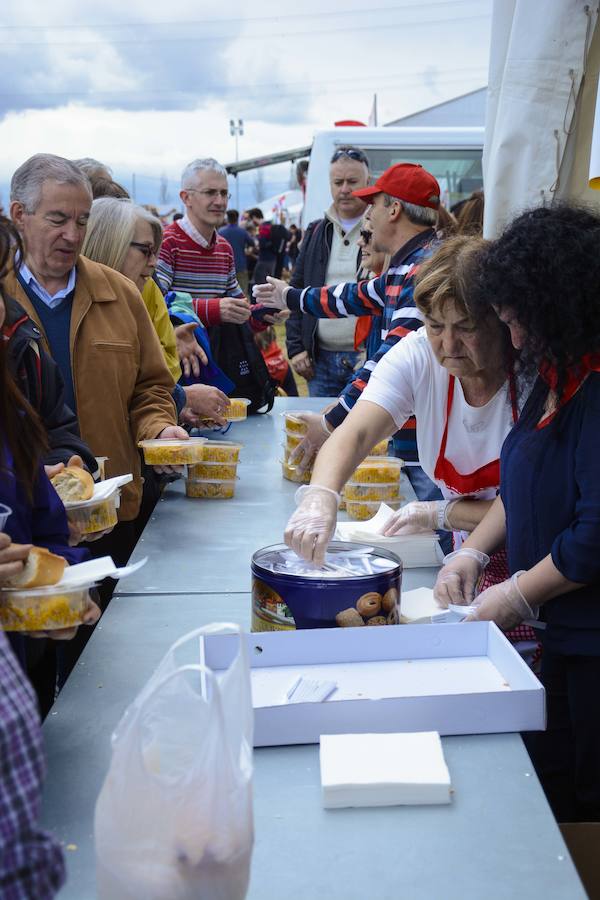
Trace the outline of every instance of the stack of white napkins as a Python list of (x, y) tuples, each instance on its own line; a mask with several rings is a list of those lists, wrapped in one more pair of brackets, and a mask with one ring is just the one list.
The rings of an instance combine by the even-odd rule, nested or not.
[(422, 567), (433, 567), (441, 564), (443, 555), (440, 550), (438, 535), (432, 531), (425, 531), (410, 535), (386, 537), (381, 533), (386, 523), (395, 512), (383, 502), (374, 517), (369, 520), (360, 522), (353, 521), (345, 522), (338, 522), (335, 534), (336, 539), (344, 541), (353, 541), (363, 543), (368, 543), (372, 546), (390, 550), (402, 559), (405, 568)]
[(432, 588), (424, 587), (401, 592), (400, 611), (401, 620), (404, 624), (425, 623), (454, 623), (462, 621), (471, 613), (474, 607), (451, 605), (446, 609), (439, 606), (434, 598)]
[(330, 808), (373, 806), (447, 804), (451, 798), (451, 781), (444, 757), (440, 737), (437, 732), (418, 732), (416, 733), (322, 735), (320, 739), (320, 761), (323, 807)]
[(109, 577), (117, 580), (135, 573), (147, 563), (148, 557), (124, 567), (118, 568), (109, 555), (78, 564), (66, 567), (63, 576), (57, 587), (71, 588), (81, 585), (89, 585)]

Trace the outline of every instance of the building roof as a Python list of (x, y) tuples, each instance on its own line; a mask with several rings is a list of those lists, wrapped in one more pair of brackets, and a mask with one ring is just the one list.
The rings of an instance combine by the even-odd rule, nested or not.
[(392, 121), (384, 123), (389, 126), (485, 126), (485, 109), (487, 93), (487, 87), (483, 87)]

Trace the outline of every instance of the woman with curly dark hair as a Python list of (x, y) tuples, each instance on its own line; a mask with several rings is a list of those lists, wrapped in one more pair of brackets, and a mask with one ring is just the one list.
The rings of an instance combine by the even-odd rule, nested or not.
[(600, 718), (596, 712), (600, 690), (600, 217), (589, 211), (564, 205), (524, 212), (484, 254), (477, 280), (480, 301), (494, 308), (507, 325), (525, 371), (537, 370), (537, 380), (518, 422), (506, 438), (501, 454), (501, 494), (458, 555), (441, 570), (435, 590), (438, 597), (460, 601), (463, 583), (482, 571), (488, 555), (506, 542), (511, 578), (480, 593), (472, 618), (494, 620), (502, 629), (538, 616), (545, 623), (541, 677), (547, 691), (548, 731), (530, 736), (527, 745), (551, 805), (558, 820), (600, 820)]

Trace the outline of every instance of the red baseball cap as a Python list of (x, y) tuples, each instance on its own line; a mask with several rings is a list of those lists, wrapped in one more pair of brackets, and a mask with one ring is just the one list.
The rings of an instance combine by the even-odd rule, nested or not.
[(353, 196), (359, 197), (368, 203), (373, 202), (374, 196), (382, 192), (401, 200), (423, 207), (427, 207), (438, 210), (440, 202), (440, 188), (436, 179), (419, 164), (403, 163), (397, 163), (388, 168), (377, 180), (373, 185), (352, 192)]

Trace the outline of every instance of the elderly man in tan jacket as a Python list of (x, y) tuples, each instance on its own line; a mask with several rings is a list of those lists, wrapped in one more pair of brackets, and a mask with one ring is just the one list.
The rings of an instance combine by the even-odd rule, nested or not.
[(140, 508), (142, 488), (138, 441), (151, 438), (187, 438), (187, 432), (177, 426), (176, 412), (171, 396), (173, 382), (142, 298), (134, 284), (116, 271), (80, 256), (93, 195), (87, 176), (68, 160), (48, 154), (31, 156), (15, 173), (11, 182), (11, 216), (24, 241), (24, 257), (15, 261), (15, 270), (5, 278), (4, 289), (17, 300), (40, 329), (50, 351), (61, 370), (65, 382), (66, 400), (78, 416), (81, 434), (96, 456), (108, 456), (107, 475), (134, 473), (134, 483), (124, 487), (119, 514), (120, 522), (104, 549), (118, 562), (125, 562), (135, 543), (133, 523)]

